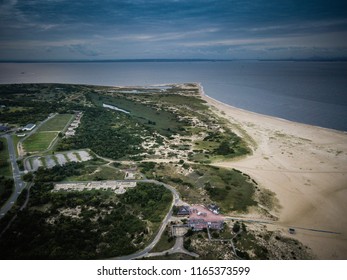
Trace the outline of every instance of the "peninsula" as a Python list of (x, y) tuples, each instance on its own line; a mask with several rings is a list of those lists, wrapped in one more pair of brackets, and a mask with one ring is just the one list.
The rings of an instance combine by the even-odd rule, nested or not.
[(346, 259), (347, 253), (345, 213), (347, 209), (347, 135), (341, 132), (291, 122), (249, 112), (228, 106), (205, 95), (202, 86), (196, 83), (166, 85), (115, 87), (59, 84), (16, 84), (0, 86), (0, 113), (3, 130), (1, 134), (1, 199), (0, 242), (2, 259), (95, 259), (106, 258), (129, 259), (144, 258), (179, 259)]

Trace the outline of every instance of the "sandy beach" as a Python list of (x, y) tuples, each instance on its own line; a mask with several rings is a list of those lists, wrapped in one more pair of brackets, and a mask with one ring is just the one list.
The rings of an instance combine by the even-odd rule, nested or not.
[(347, 133), (293, 122), (247, 111), (224, 104), (205, 95), (201, 87), (201, 95), (217, 114), (229, 120), (233, 127), (233, 131), (237, 133), (248, 142), (253, 151), (252, 155), (231, 161), (216, 163), (220, 166), (238, 169), (248, 174), (257, 181), (260, 186), (275, 192), (281, 206), (272, 213), (278, 218), (276, 224), (270, 227), (278, 229), (289, 236), (288, 230), (289, 226), (296, 228), (296, 235), (290, 235), (311, 248), (316, 259), (347, 259)]

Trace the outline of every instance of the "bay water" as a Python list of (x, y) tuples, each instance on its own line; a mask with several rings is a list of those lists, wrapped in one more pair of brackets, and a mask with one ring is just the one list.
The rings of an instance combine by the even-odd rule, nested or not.
[(140, 86), (160, 84), (199, 82), (204, 88), (206, 94), (229, 105), (256, 112), (308, 124), (340, 130), (347, 131), (347, 62), (301, 62), (279, 61), (161, 61), (119, 61), (115, 62), (91, 62), (37, 63), (0, 63), (0, 84), (21, 83), (65, 83), (116, 86)]

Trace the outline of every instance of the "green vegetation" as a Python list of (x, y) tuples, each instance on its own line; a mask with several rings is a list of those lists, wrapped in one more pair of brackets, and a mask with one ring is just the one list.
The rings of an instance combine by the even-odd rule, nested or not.
[(70, 176), (66, 178), (66, 181), (90, 181), (111, 180), (119, 180), (124, 179), (126, 173), (122, 171), (108, 166), (100, 166), (92, 161), (84, 164), (84, 168), (81, 170), (79, 175), (75, 176)]
[(97, 154), (101, 156), (116, 159), (127, 157), (140, 153), (142, 149), (140, 146), (142, 140), (141, 136), (145, 136), (148, 132), (144, 129), (139, 128), (135, 121), (125, 114), (117, 112), (114, 112), (99, 108), (91, 108), (84, 113), (81, 124), (77, 130), (76, 136), (74, 137), (64, 139), (58, 147), (59, 150), (65, 150), (86, 148), (90, 148)]
[(251, 206), (256, 205), (255, 196), (255, 183), (249, 179), (249, 177), (236, 170), (232, 170), (206, 165), (201, 165), (195, 164), (189, 165), (185, 163), (187, 169), (189, 166), (193, 171), (186, 175), (180, 172), (178, 167), (169, 164), (149, 162), (142, 162), (139, 166), (147, 178), (153, 178), (173, 185), (178, 189), (183, 199), (190, 203), (200, 203), (204, 204), (213, 202), (219, 205), (224, 213), (233, 211), (244, 212)]
[(38, 130), (39, 132), (44, 131), (60, 131), (64, 129), (68, 122), (72, 119), (73, 115), (71, 114), (58, 114), (53, 118), (44, 123)]
[[(68, 164), (47, 169), (41, 167), (35, 172), (24, 175), (24, 179), (33, 183), (28, 207), (20, 213), (13, 224), (0, 241), (0, 257), (6, 259), (10, 258), (31, 259), (89, 259), (113, 257), (132, 253), (145, 247), (156, 233), (172, 202), (172, 195), (165, 187), (152, 184), (139, 184), (120, 196), (110, 191), (52, 192), (53, 182), (66, 181), (87, 181), (124, 179), (126, 169), (137, 168), (149, 179), (153, 178), (174, 186), (180, 193), (183, 200), (189, 203), (217, 203), (224, 213), (245, 212), (258, 201), (266, 206), (271, 204), (272, 194), (263, 193), (249, 177), (236, 170), (229, 170), (204, 164), (244, 155), (250, 152), (244, 141), (232, 131), (230, 124), (210, 111), (206, 103), (199, 97), (197, 85), (171, 86), (164, 88), (115, 88), (95, 86), (48, 84), (32, 84), (28, 85), (0, 85), (0, 102), (7, 106), (0, 111), (1, 121), (17, 126), (44, 121), (51, 113), (60, 113), (45, 123), (23, 143), (25, 151), (42, 158), (48, 154), (46, 150), (71, 119), (76, 110), (84, 112), (75, 136), (67, 138), (60, 134), (56, 150), (67, 150), (86, 149), (105, 159), (95, 159), (81, 163), (70, 162), (65, 153)], [(202, 259), (230, 257), (231, 246), (208, 244)], [(175, 241), (166, 230), (153, 251), (163, 251), (172, 247)], [(193, 250), (208, 235), (204, 232), (189, 235), (184, 245)], [(229, 238), (232, 233), (230, 227), (225, 231), (211, 233), (213, 237)], [(104, 102), (130, 112), (129, 114), (101, 107)], [(140, 162), (144, 159), (168, 159), (178, 163)], [(106, 158), (120, 161), (110, 163)], [(171, 258), (182, 258), (181, 254)], [(128, 159), (132, 162), (120, 162)], [(72, 151), (79, 160), (79, 155)], [(52, 159), (57, 163), (57, 156)]]
[(169, 136), (173, 134), (178, 132), (182, 132), (183, 126), (187, 124), (179, 121), (176, 115), (168, 111), (161, 110), (159, 111), (152, 107), (142, 103), (127, 99), (127, 95), (117, 96), (112, 97), (108, 96), (101, 96), (95, 95), (88, 95), (94, 103), (102, 107), (102, 103), (112, 105), (124, 110), (129, 111), (131, 116), (144, 125), (149, 129), (158, 131), (161, 135)]
[(206, 137), (202, 140), (196, 141), (195, 144), (196, 153), (191, 155), (189, 159), (193, 161), (205, 163), (207, 161), (211, 162), (211, 161), (220, 159), (231, 158), (243, 155), (249, 153), (249, 149), (241, 138), (228, 129), (222, 133), (218, 132), (214, 132), (210, 131)]
[(0, 207), (2, 207), (5, 202), (9, 199), (13, 191), (14, 185), (13, 179), (5, 178), (4, 176), (0, 176)]
[(16, 135), (12, 135), (13, 144), (15, 148), (16, 156), (17, 158), (18, 156), (18, 151), (17, 146), (18, 148), (18, 143), (21, 138)]
[[(148, 220), (153, 223), (157, 223), (161, 222), (166, 215), (171, 205), (172, 200), (172, 196), (171, 192), (162, 186), (153, 184), (142, 183), (138, 183), (136, 188), (129, 189), (126, 193), (122, 195), (121, 200), (124, 203), (130, 206), (135, 211), (141, 211), (144, 219)], [(149, 189), (150, 187), (150, 193)]]
[(28, 137), (23, 143), (24, 148), (26, 152), (41, 152), (47, 150), (53, 140), (57, 137), (58, 133), (59, 132), (45, 131), (40, 131), (42, 132), (37, 132)]
[(0, 176), (12, 177), (12, 173), (11, 166), (9, 160), (9, 156), (6, 139), (1, 138), (0, 141)]
[(303, 260), (312, 258), (306, 248), (299, 242), (293, 239), (282, 236), (278, 233), (274, 232), (263, 232), (261, 233), (250, 230), (243, 230), (234, 240), (235, 247), (238, 249), (236, 250), (238, 257), (244, 259), (255, 259), (259, 260), (274, 259), (299, 259)]
[[(188, 250), (199, 254), (199, 259), (211, 260), (220, 259), (224, 260), (231, 259), (259, 260), (274, 259), (298, 259), (303, 260), (312, 258), (307, 247), (306, 247), (296, 240), (282, 236), (279, 232), (268, 232), (263, 225), (253, 225), (251, 230), (243, 223), (236, 222), (232, 225), (226, 225), (222, 231), (211, 231), (212, 238), (221, 238), (225, 240), (216, 242), (210, 242), (206, 230), (198, 232), (189, 231), (184, 238), (184, 247)], [(231, 244), (231, 238), (234, 245), (233, 247)], [(239, 232), (236, 236), (235, 232)], [(235, 248), (236, 254), (235, 256), (234, 248)]]
[(258, 205), (254, 199), (254, 192), (255, 190), (253, 182), (250, 182), (248, 177), (234, 170), (229, 170), (221, 168), (214, 167), (210, 168), (204, 166), (198, 169), (202, 173), (208, 178), (208, 182), (204, 183), (204, 188), (207, 192), (212, 200), (222, 207), (226, 211), (241, 211), (245, 212), (249, 206)]
[(280, 208), (280, 204), (276, 196), (275, 197), (275, 193), (270, 190), (266, 189), (264, 189), (259, 193), (258, 198), (260, 204), (266, 207), (270, 210), (275, 210), (279, 208)]
[(54, 117), (46, 122), (41, 126), (39, 127), (37, 131), (26, 139), (23, 143), (25, 150), (30, 153), (35, 152), (40, 152), (44, 151), (48, 149), (53, 140), (57, 137), (58, 133), (64, 129), (64, 128), (71, 119), (73, 115), (69, 114), (59, 114)]
[(40, 166), (36, 172), (34, 172), (35, 176), (34, 180), (35, 184), (39, 184), (46, 182), (58, 182), (63, 180), (68, 177), (80, 175), (84, 166), (85, 163), (73, 162), (69, 162), (61, 166), (57, 165), (52, 168), (48, 169), (41, 167)]
[(161, 186), (150, 184), (139, 184), (135, 189), (129, 189), (124, 195), (116, 195), (111, 190), (107, 191), (57, 192), (52, 192), (52, 184), (47, 182), (58, 180), (63, 180), (65, 175), (73, 174), (80, 166), (76, 163), (70, 163), (63, 166), (55, 167), (49, 170), (39, 169), (35, 174), (35, 184), (31, 189), (29, 205), (25, 210), (21, 211), (9, 230), (3, 236), (0, 241), (0, 259), (91, 259), (112, 257), (130, 254), (144, 247), (156, 232), (162, 219), (168, 211), (172, 196), (168, 190)]
[(170, 231), (171, 231), (170, 227), (167, 227), (165, 231), (163, 233), (159, 241), (151, 251), (152, 252), (162, 252), (168, 250), (174, 246), (175, 242), (175, 238), (171, 236)]

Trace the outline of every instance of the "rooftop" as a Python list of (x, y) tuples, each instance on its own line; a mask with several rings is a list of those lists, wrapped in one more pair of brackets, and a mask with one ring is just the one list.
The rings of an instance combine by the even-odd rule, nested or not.
[(30, 123), (28, 124), (24, 127), (22, 128), (25, 130), (31, 130), (37, 125)]

